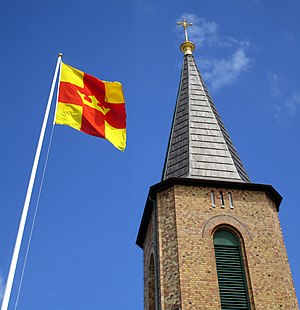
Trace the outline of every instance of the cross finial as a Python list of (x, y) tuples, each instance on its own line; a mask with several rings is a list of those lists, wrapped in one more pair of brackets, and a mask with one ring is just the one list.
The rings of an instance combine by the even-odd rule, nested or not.
[(177, 22), (177, 25), (181, 25), (184, 29), (185, 39), (186, 42), (190, 41), (188, 39), (187, 28), (190, 26), (192, 26), (192, 23), (188, 23), (186, 19), (183, 16), (183, 21), (181, 22)]

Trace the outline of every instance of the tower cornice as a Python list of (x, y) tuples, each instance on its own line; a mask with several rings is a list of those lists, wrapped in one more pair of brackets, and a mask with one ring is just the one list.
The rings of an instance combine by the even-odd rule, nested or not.
[(148, 226), (151, 216), (153, 208), (153, 201), (158, 193), (171, 188), (176, 185), (187, 186), (192, 186), (214, 188), (219, 188), (231, 190), (234, 189), (240, 190), (257, 191), (264, 192), (275, 204), (277, 212), (278, 212), (282, 200), (282, 196), (271, 185), (254, 183), (242, 182), (219, 181), (215, 180), (192, 179), (190, 178), (170, 178), (155, 184), (150, 187), (145, 205), (143, 214), (136, 241), (137, 245), (142, 248), (147, 231)]

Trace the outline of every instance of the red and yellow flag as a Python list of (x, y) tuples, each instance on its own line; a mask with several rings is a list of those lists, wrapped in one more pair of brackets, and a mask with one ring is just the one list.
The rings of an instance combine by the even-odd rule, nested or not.
[(109, 140), (114, 146), (120, 150), (124, 151), (126, 144), (126, 114), (124, 98), (122, 89), (122, 85), (118, 82), (112, 82), (102, 81), (88, 74), (63, 63), (62, 64), (58, 100), (55, 122), (56, 124), (67, 125), (88, 134)]

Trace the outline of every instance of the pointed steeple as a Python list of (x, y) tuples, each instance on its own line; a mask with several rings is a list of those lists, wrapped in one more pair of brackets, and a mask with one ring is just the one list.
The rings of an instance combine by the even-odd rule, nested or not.
[(193, 56), (195, 45), (187, 39), (187, 27), (191, 25), (184, 18), (183, 22), (177, 22), (184, 27), (185, 35), (185, 42), (181, 44), (181, 50), (184, 54), (180, 83), (168, 147), (162, 178), (164, 180), (173, 177), (242, 182), (250, 182), (249, 178), (235, 149), (212, 100), (204, 83)]

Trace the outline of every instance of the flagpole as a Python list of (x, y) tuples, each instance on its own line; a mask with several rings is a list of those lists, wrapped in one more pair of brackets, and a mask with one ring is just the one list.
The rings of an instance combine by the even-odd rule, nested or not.
[(1, 310), (7, 310), (9, 304), (12, 287), (16, 269), (20, 250), (22, 240), (25, 227), (26, 220), (28, 212), (34, 183), (43, 142), (51, 105), (55, 86), (61, 61), (62, 55), (63, 54), (59, 54), (56, 66), (51, 88), (46, 109), (42, 126), (37, 147), (30, 178), (28, 186), (19, 227), (15, 244), (12, 258), (9, 271), (4, 294), (2, 303)]
[[(57, 112), (58, 101), (59, 93), (59, 88), (57, 91), (56, 98), (55, 109), (53, 121), (53, 125), (55, 125), (55, 121)], [(63, 61), (60, 61), (59, 66), (59, 70), (61, 73), (62, 62)], [(60, 74), (58, 78), (58, 85), (60, 85), (61, 74)], [(61, 55), (61, 58), (62, 56), (61, 52), (59, 55)]]

